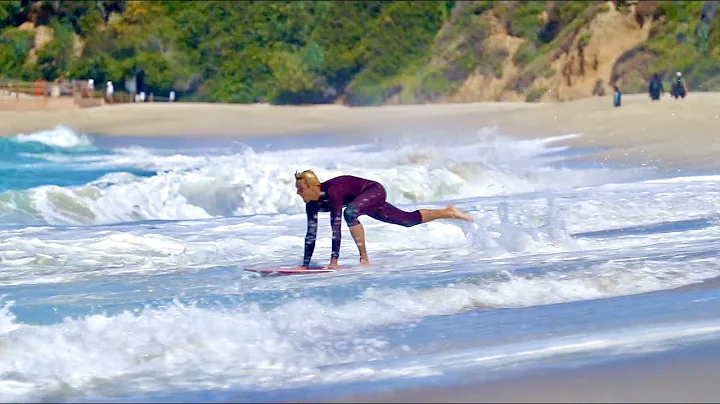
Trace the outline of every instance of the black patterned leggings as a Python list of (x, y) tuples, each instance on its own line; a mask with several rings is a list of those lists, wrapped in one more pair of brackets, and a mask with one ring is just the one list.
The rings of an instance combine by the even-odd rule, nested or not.
[(344, 217), (349, 227), (359, 225), (358, 216), (367, 215), (377, 220), (388, 223), (409, 227), (422, 223), (422, 218), (419, 210), (408, 212), (399, 209), (386, 201), (386, 192), (383, 186), (379, 183), (368, 188), (359, 194), (352, 202), (348, 204), (344, 212)]

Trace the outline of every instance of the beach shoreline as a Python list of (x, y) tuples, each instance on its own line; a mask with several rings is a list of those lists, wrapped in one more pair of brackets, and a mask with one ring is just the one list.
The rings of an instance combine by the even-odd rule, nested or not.
[(251, 137), (319, 135), (358, 136), (380, 138), (411, 134), (447, 137), (448, 141), (453, 141), (452, 135), (469, 135), (487, 127), (497, 127), (502, 134), (522, 139), (551, 137), (572, 134), (582, 135), (560, 141), (560, 145), (597, 151), (580, 159), (643, 166), (659, 166), (671, 170), (695, 169), (702, 170), (715, 169), (720, 155), (720, 142), (714, 141), (714, 133), (720, 124), (720, 93), (691, 93), (685, 100), (675, 100), (667, 95), (655, 103), (644, 94), (625, 95), (622, 107), (612, 107), (611, 97), (595, 97), (560, 103), (487, 102), (481, 103), (404, 105), (373, 107), (349, 107), (337, 105), (281, 106), (258, 104), (164, 103), (122, 104), (64, 111), (0, 111), (0, 121), (5, 123), (0, 130), (0, 137), (46, 130), (62, 125), (82, 133), (113, 136), (168, 136), (241, 139)]
[(537, 402), (716, 402), (720, 396), (720, 387), (717, 383), (716, 376), (720, 370), (720, 341), (708, 341), (667, 351), (644, 354), (629, 358), (622, 357), (604, 362), (577, 367), (535, 370), (497, 380), (483, 381), (474, 381), (469, 374), (466, 381), (459, 384), (400, 389), (391, 391), (329, 398), (326, 402), (374, 403), (379, 402)]
[[(577, 158), (602, 163), (642, 165), (658, 165), (682, 175), (681, 171), (699, 169), (714, 170), (720, 155), (720, 142), (713, 140), (720, 120), (720, 93), (692, 93), (686, 100), (674, 100), (667, 96), (659, 102), (651, 102), (645, 94), (626, 96), (622, 108), (613, 108), (610, 97), (597, 97), (563, 103), (545, 104), (521, 103), (483, 103), (393, 106), (352, 108), (334, 105), (314, 106), (290, 106), (169, 103), (126, 104), (67, 111), (0, 111), (0, 118), (4, 123), (0, 135), (7, 136), (53, 129), (56, 125), (63, 125), (78, 132), (98, 136), (172, 137), (241, 139), (251, 137), (291, 136), (310, 135), (351, 136), (370, 138), (389, 138), (415, 135), (434, 138), (452, 144), (487, 127), (497, 127), (502, 134), (521, 139), (535, 139), (577, 134), (582, 136), (563, 138), (554, 144), (595, 151)], [(420, 388), (399, 388), (353, 395), (338, 395), (327, 398), (331, 402), (645, 402), (717, 402), (720, 397), (720, 387), (715, 380), (720, 368), (720, 340), (675, 348), (670, 351), (627, 357), (608, 356), (608, 362), (587, 364), (573, 368), (534, 369), (525, 373), (489, 380), (470, 375), (452, 385), (423, 384)], [(246, 222), (220, 223), (211, 227), (190, 228), (184, 233), (183, 224), (163, 227), (163, 222), (167, 217), (176, 218), (161, 211), (147, 220), (159, 220), (145, 231), (143, 223), (132, 229), (140, 229), (131, 241), (139, 245), (160, 235), (195, 248), (195, 256), (188, 256), (188, 262), (207, 262), (206, 244), (191, 244), (198, 242), (197, 235), (219, 232), (215, 239), (244, 237), (243, 233), (225, 234), (227, 228), (241, 228)], [(133, 183), (111, 188), (132, 189), (132, 193), (107, 192), (97, 205), (108, 204), (119, 212), (117, 220), (114, 211), (110, 212), (111, 221), (123, 223), (125, 212), (135, 212), (136, 203), (147, 203), (148, 211), (170, 200), (168, 211), (179, 206), (165, 196), (168, 189), (176, 190), (185, 181), (192, 186), (199, 180), (176, 179), (173, 171), (167, 183), (149, 181), (143, 189)], [(67, 243), (78, 250), (68, 250), (83, 260), (71, 275), (87, 268), (104, 268), (109, 266), (100, 261), (85, 265), (86, 257), (106, 252), (99, 248), (84, 251), (79, 244), (107, 245), (125, 252), (129, 243), (120, 238), (120, 247), (114, 247), (116, 227), (91, 227), (92, 235), (86, 237), (72, 227)], [(205, 194), (209, 195), (207, 205), (213, 207), (231, 200), (224, 196), (238, 188), (226, 188), (225, 174), (213, 177), (217, 171), (210, 171), (214, 187), (192, 189), (197, 200), (205, 201)], [(149, 250), (139, 250), (153, 260), (147, 265), (169, 262), (167, 271), (175, 271), (177, 264), (164, 253), (165, 244), (155, 248), (153, 243)], [(607, 202), (605, 216), (616, 222), (615, 215), (627, 206), (587, 194), (590, 201), (601, 209)], [(58, 243), (56, 233), (45, 235), (30, 234), (47, 243), (47, 254), (57, 254), (61, 257), (47, 265), (55, 265), (63, 259), (73, 263), (70, 256), (56, 253)], [(209, 271), (207, 276), (235, 276), (225, 272), (225, 264), (251, 249), (220, 255), (216, 262), (220, 275)], [(665, 214), (668, 209), (683, 209), (682, 205), (669, 205), (663, 200), (648, 215), (646, 220), (652, 223), (658, 213)], [(675, 249), (671, 241), (666, 255), (649, 257), (660, 262), (687, 252), (682, 249)], [(341, 317), (348, 311), (344, 306), (329, 317), (319, 319), (316, 324)], [(697, 193), (673, 194), (676, 199), (697, 201)], [(27, 243), (27, 257), (38, 254), (35, 241), (30, 239)], [(714, 204), (696, 208), (699, 213), (715, 212)], [(659, 243), (655, 237), (640, 248), (655, 248)], [(714, 288), (717, 283), (705, 283), (685, 288)], [(292, 329), (295, 323), (280, 319), (277, 325)], [(233, 338), (238, 330), (223, 328), (229, 332), (219, 338)], [(119, 346), (124, 351), (122, 341), (110, 341), (109, 350)], [(224, 378), (226, 362), (219, 361), (219, 375)], [(261, 357), (262, 365), (275, 358), (274, 351), (266, 357)], [(478, 231), (481, 235), (494, 233), (495, 228), (489, 227)], [(595, 216), (582, 216), (577, 220), (602, 221)], [(529, 292), (549, 288), (544, 281)], [(427, 296), (423, 293), (406, 304), (414, 304)], [(142, 334), (151, 339), (158, 332), (153, 329)], [(57, 292), (57, 288), (51, 287), (44, 292), (53, 297)], [(220, 318), (219, 324), (231, 324), (235, 319)], [(547, 215), (544, 210), (528, 211), (531, 215)], [(255, 166), (242, 166), (252, 177)], [(429, 241), (445, 235), (439, 232), (428, 236)], [(120, 267), (122, 276), (136, 269)], [(165, 287), (167, 279), (158, 277), (157, 284)], [(292, 366), (305, 366), (305, 361), (290, 362)], [(68, 367), (67, 380), (73, 377), (73, 367)], [(178, 192), (177, 199), (184, 203), (186, 196)], [(377, 323), (370, 322), (360, 326), (373, 328)], [(130, 297), (136, 288), (131, 284), (132, 288), (125, 291)], [(629, 214), (641, 212), (644, 205), (639, 206)], [(156, 286), (149, 282), (147, 290), (158, 290)], [(95, 342), (98, 335), (91, 335), (86, 341)], [(165, 373), (165, 368), (159, 366), (156, 371), (161, 375)], [(67, 174), (63, 171), (56, 171), (57, 179)], [(230, 246), (227, 250), (235, 249), (238, 244), (217, 244)], [(195, 321), (197, 317), (188, 317), (178, 321)], [(608, 262), (620, 261), (616, 256), (610, 256)], [(108, 372), (102, 368), (96, 373), (102, 376)], [(98, 185), (99, 193), (105, 192), (104, 185)], [(428, 285), (435, 285), (436, 279), (428, 279)], [(468, 334), (469, 338), (483, 339), (475, 334)], [(596, 231), (605, 231), (605, 227), (597, 225)], [(221, 164), (207, 164), (214, 170)], [(629, 195), (641, 201), (645, 196)], [(160, 170), (150, 164), (148, 171)], [(237, 358), (248, 351), (238, 350)], [(519, 327), (528, 327), (527, 323), (518, 322)], [(78, 159), (71, 164), (86, 164)], [(180, 245), (175, 251), (187, 251)], [(208, 361), (207, 357), (198, 356), (199, 360)], [(63, 365), (64, 356), (56, 360)], [(257, 197), (258, 206), (264, 199)], [(127, 231), (120, 228), (121, 237)], [(616, 243), (606, 248), (618, 248)], [(224, 247), (215, 250), (223, 254)], [(581, 265), (577, 271), (587, 271)], [(485, 327), (491, 333), (495, 330), (491, 327)], [(75, 334), (66, 334), (71, 338), (77, 338)], [(174, 327), (173, 318), (167, 322)], [(331, 393), (332, 386), (323, 392)], [(68, 199), (59, 199), (58, 205)], [(580, 323), (586, 318), (579, 315)], [(103, 205), (97, 212), (104, 212)], [(677, 243), (688, 243), (681, 239)]]

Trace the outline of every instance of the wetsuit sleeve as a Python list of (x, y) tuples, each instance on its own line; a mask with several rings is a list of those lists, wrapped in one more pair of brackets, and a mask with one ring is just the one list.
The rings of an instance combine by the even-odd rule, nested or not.
[(318, 207), (316, 203), (306, 203), (307, 226), (307, 230), (305, 238), (305, 243), (303, 263), (303, 267), (308, 267), (314, 251), (316, 241), (317, 231)]
[(331, 258), (339, 259), (339, 255), (341, 240), (342, 205), (342, 199), (334, 195), (330, 195), (328, 202), (330, 207), (330, 216), (332, 232), (332, 249)]

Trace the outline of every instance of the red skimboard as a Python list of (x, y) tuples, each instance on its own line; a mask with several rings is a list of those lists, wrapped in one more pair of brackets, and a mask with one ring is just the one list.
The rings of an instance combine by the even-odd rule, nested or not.
[(245, 268), (246, 271), (258, 273), (265, 275), (269, 275), (273, 274), (280, 275), (288, 275), (311, 274), (326, 273), (337, 272), (333, 269), (324, 269), (320, 268), (316, 269), (305, 269), (283, 268)]

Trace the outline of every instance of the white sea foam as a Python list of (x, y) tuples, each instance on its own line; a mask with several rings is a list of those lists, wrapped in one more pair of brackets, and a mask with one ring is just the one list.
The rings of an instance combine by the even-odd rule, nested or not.
[[(638, 293), (695, 282), (720, 274), (718, 262), (670, 265), (666, 263), (604, 263), (584, 271), (523, 276), (506, 273), (503, 277), (481, 278), (428, 289), (404, 289), (370, 288), (346, 302), (332, 303), (312, 298), (297, 298), (271, 308), (245, 304), (231, 308), (202, 308), (176, 302), (163, 308), (147, 308), (113, 315), (101, 314), (66, 319), (61, 324), (34, 326), (19, 323), (6, 305), (0, 312), (0, 387), (3, 397), (14, 399), (49, 398), (64, 394), (106, 394), (118, 391), (152, 392), (176, 389), (256, 388), (275, 388), (297, 386), (305, 382), (327, 382), (341, 376), (321, 370), (331, 365), (372, 361), (393, 357), (387, 341), (379, 337), (360, 337), (355, 334), (364, 329), (408, 323), (430, 316), (446, 315), (477, 308), (525, 307)], [(580, 351), (637, 346), (637, 333), (621, 340), (595, 335), (584, 340), (560, 341), (549, 347), (533, 347), (532, 343), (502, 349), (503, 353), (474, 353), (473, 362), (507, 363)], [(645, 331), (645, 342), (658, 342), (690, 335), (718, 333), (718, 326), (708, 330), (657, 333)], [(375, 372), (344, 373), (343, 379), (385, 378), (407, 374), (417, 375), (423, 372), (393, 369), (379, 375)], [(455, 367), (468, 363), (463, 358), (446, 356), (439, 362), (427, 361), (423, 367)]]
[[(611, 177), (631, 178), (638, 174), (613, 172), (608, 170), (570, 170), (546, 166), (563, 158), (546, 156), (553, 139), (516, 141), (507, 139), (488, 129), (466, 139), (464, 144), (457, 146), (403, 144), (399, 145), (372, 145), (257, 152), (248, 147), (232, 149), (235, 154), (211, 156), (160, 155), (143, 148), (125, 148), (110, 155), (79, 156), (67, 157), (77, 164), (82, 163), (83, 169), (116, 166), (125, 166), (159, 171), (153, 177), (135, 177), (130, 174), (110, 174), (82, 186), (69, 187), (41, 186), (13, 196), (0, 194), (0, 213), (7, 217), (19, 218), (25, 215), (27, 222), (34, 222), (37, 217), (49, 224), (99, 224), (140, 220), (204, 219), (220, 216), (302, 212), (302, 201), (295, 195), (293, 174), (296, 169), (313, 168), (322, 179), (348, 173), (380, 181), (387, 188), (389, 201), (396, 203), (410, 203), (469, 197), (506, 195), (544, 190), (568, 190), (578, 186), (602, 182)], [(34, 138), (53, 138), (48, 134), (33, 134)], [(59, 133), (61, 138), (66, 129), (59, 129), (51, 134)]]
[(19, 134), (10, 138), (13, 141), (20, 143), (35, 142), (44, 144), (52, 147), (65, 148), (69, 148), (83, 146), (93, 146), (92, 138), (85, 134), (78, 133), (67, 127), (62, 125), (58, 125), (54, 129), (26, 134)]
[[(186, 267), (203, 267), (233, 263), (254, 264), (276, 262), (281, 258), (291, 265), (296, 263), (302, 253), (306, 223), (304, 212), (269, 216), (250, 216), (186, 222), (173, 222), (141, 227), (131, 225), (112, 227), (99, 231), (95, 228), (80, 228), (64, 232), (52, 231), (27, 233), (23, 230), (5, 230), (0, 245), (0, 260), (9, 267), (25, 266), (25, 271), (19, 273), (14, 270), (2, 282), (44, 282), (106, 275), (114, 273), (141, 273), (146, 270), (167, 271), (180, 264)], [(444, 255), (467, 259), (502, 258), (576, 252), (591, 256), (609, 245), (617, 252), (635, 248), (658, 250), (674, 244), (678, 249), (703, 239), (711, 242), (720, 236), (720, 228), (712, 225), (704, 229), (679, 234), (663, 232), (633, 237), (624, 237), (577, 239), (571, 236), (571, 229), (606, 230), (615, 222), (619, 227), (628, 220), (649, 225), (656, 223), (658, 215), (665, 213), (654, 209), (662, 205), (663, 197), (651, 199), (638, 197), (634, 209), (597, 211), (598, 217), (589, 223), (587, 209), (598, 205), (593, 198), (583, 202), (550, 198), (511, 200), (471, 200), (459, 203), (459, 207), (475, 217), (475, 223), (437, 221), (408, 229), (364, 218), (368, 248), (379, 265), (391, 265), (397, 261), (422, 265), (444, 260)], [(332, 240), (328, 213), (321, 214), (315, 257), (320, 265), (329, 255)], [(690, 219), (708, 214), (706, 204), (688, 205), (683, 211), (681, 203), (692, 203), (694, 197), (675, 200), (676, 220)], [(351, 263), (357, 259), (356, 249), (347, 227), (342, 226), (342, 262)], [(64, 274), (59, 277), (52, 269), (58, 264)], [(438, 207), (444, 204), (423, 204), (419, 207)], [(117, 178), (118, 183), (130, 180)], [(206, 217), (199, 210), (199, 218)]]
[[(489, 128), (455, 146), (416, 139), (338, 147), (315, 146), (298, 150), (260, 151), (236, 144), (223, 153), (135, 148), (103, 150), (101, 154), (46, 154), (47, 161), (70, 167), (128, 167), (128, 172), (111, 173), (76, 187), (45, 186), (0, 194), (0, 290), (18, 306), (0, 308), (0, 397), (9, 401), (66, 400), (99, 396), (114, 399), (151, 392), (162, 394), (186, 390), (270, 389), (441, 374), (448, 370), (485, 364), (495, 369), (556, 356), (603, 350), (622, 352), (717, 333), (716, 323), (681, 322), (674, 330), (652, 323), (713, 317), (708, 295), (690, 297), (701, 305), (672, 305), (673, 315), (645, 308), (644, 325), (626, 332), (595, 330), (593, 320), (611, 328), (618, 326), (617, 313), (643, 309), (616, 297), (641, 303), (659, 294), (641, 294), (697, 284), (720, 275), (717, 177), (684, 177), (647, 181), (644, 172), (561, 168), (564, 150), (549, 140), (510, 141)], [(346, 173), (379, 180), (387, 187), (390, 201), (405, 209), (443, 207), (450, 199), (476, 219), (473, 223), (441, 220), (406, 229), (362, 217), (373, 266), (317, 276), (261, 278), (241, 270), (250, 266), (297, 265), (302, 255), (306, 222), (302, 203), (295, 193), (292, 173), (305, 168), (314, 168), (323, 179)], [(321, 213), (314, 262), (326, 264), (332, 242), (327, 213)], [(357, 263), (357, 248), (343, 224), (341, 264)], [(393, 339), (415, 326), (431, 329), (410, 347)], [(472, 349), (446, 348), (452, 346), (460, 329), (472, 334)], [(575, 335), (557, 336), (557, 325), (562, 320), (573, 324)], [(473, 322), (497, 314), (502, 316), (502, 325)], [(153, 176), (132, 175), (129, 168), (157, 171)], [(495, 334), (522, 334), (521, 340), (503, 341)], [(453, 323), (455, 318), (472, 318), (472, 323)], [(446, 329), (426, 325), (445, 321)], [(609, 231), (589, 238), (585, 232)], [(663, 294), (683, 297), (683, 291)], [(543, 314), (529, 319), (527, 312)]]

